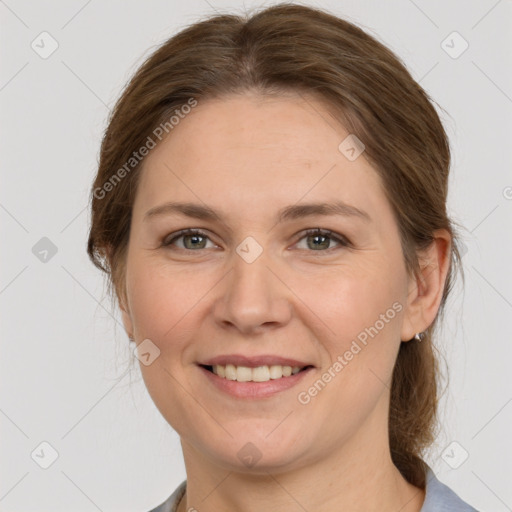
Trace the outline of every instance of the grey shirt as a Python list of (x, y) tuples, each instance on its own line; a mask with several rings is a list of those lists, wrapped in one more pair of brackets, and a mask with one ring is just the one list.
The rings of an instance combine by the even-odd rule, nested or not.
[[(438, 480), (432, 470), (428, 466), (426, 477), (426, 487), (425, 500), (420, 512), (478, 512), (477, 510), (465, 502), (453, 491), (447, 486)], [(175, 512), (178, 505), (186, 490), (186, 481), (183, 481), (166, 501), (149, 512)]]

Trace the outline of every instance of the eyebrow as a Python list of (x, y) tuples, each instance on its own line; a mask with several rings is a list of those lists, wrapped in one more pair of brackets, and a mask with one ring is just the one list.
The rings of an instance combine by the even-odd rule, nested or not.
[[(324, 203), (311, 203), (287, 206), (279, 211), (276, 218), (278, 223), (307, 217), (317, 215), (328, 216), (333, 215), (358, 218), (367, 222), (373, 221), (367, 212), (352, 205), (347, 204), (342, 201)], [(167, 202), (167, 203), (154, 207), (147, 211), (144, 216), (144, 221), (160, 216), (177, 214), (201, 220), (206, 220), (224, 222), (222, 214), (208, 206), (189, 202)]]

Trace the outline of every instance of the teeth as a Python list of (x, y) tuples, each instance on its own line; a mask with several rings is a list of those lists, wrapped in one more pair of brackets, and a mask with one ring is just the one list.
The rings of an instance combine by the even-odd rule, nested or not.
[(229, 380), (237, 380), (237, 370), (235, 366), (230, 364), (227, 364), (225, 368), (225, 378)]
[(260, 366), (262, 367), (253, 368), (251, 372), (252, 374), (252, 380), (256, 382), (265, 382), (269, 380), (270, 380), (270, 374), (268, 366)]
[(284, 377), (288, 377), (293, 374), (297, 374), (301, 369), (300, 367), (283, 366), (279, 365), (263, 366), (253, 368), (229, 364), (227, 365), (215, 365), (212, 367), (213, 373), (222, 378), (230, 380), (235, 380), (239, 382), (266, 382), (272, 379), (278, 379)]
[(240, 366), (236, 368), (236, 376), (237, 376), (236, 380), (239, 382), (247, 382), (252, 380), (252, 369), (247, 367)]
[(283, 367), (279, 365), (273, 365), (269, 367), (270, 378), (273, 379), (277, 379), (282, 377), (283, 375)]

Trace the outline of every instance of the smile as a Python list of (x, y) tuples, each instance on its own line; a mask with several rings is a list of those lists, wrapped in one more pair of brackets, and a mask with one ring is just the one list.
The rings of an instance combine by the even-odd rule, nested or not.
[(246, 399), (250, 400), (268, 398), (297, 386), (311, 372), (316, 368), (306, 360), (295, 359), (275, 354), (245, 355), (233, 353), (216, 356), (196, 363), (203, 375), (212, 386), (223, 393), (238, 399)]
[(235, 398), (249, 400), (268, 398), (298, 385), (315, 367), (309, 365), (304, 367), (285, 365), (264, 365), (255, 367), (237, 366), (231, 364), (224, 365), (199, 365), (199, 368), (210, 383), (221, 392)]
[(265, 382), (295, 375), (307, 367), (280, 365), (265, 365), (256, 367), (238, 366), (232, 364), (222, 365), (218, 364), (204, 367), (222, 379), (240, 382)]

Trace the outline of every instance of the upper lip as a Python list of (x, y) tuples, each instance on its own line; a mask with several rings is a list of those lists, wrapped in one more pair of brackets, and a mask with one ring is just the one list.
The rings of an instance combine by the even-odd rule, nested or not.
[(255, 367), (276, 365), (296, 367), (302, 368), (306, 366), (313, 366), (306, 362), (275, 355), (262, 355), (249, 357), (247, 356), (236, 354), (231, 354), (229, 355), (220, 355), (206, 360), (199, 363), (200, 365), (209, 366), (220, 365), (225, 366), (228, 364), (232, 364), (236, 366), (241, 366), (255, 368)]

